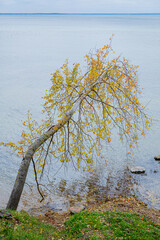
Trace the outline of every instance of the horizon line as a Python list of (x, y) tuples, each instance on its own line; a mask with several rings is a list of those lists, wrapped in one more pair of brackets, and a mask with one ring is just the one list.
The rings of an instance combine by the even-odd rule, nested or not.
[(0, 13), (0, 15), (160, 15), (160, 13), (44, 13), (46, 12), (42, 13), (38, 13), (32, 12), (34, 13)]

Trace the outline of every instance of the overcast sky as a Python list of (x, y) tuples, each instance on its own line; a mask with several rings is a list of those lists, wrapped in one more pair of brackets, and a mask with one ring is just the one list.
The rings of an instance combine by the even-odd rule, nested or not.
[(12, 13), (10, 12), (17, 13), (34, 13), (32, 12), (38, 13), (42, 12), (43, 13), (79, 13), (77, 12), (86, 13), (93, 13), (91, 12), (98, 13), (96, 12), (103, 13), (156, 13), (160, 12), (160, 0), (0, 0), (0, 13)]

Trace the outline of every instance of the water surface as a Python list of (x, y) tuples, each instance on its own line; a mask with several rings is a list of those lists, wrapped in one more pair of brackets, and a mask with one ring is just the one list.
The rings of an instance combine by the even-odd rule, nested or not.
[[(113, 47), (118, 55), (126, 56), (132, 64), (139, 64), (139, 79), (140, 85), (143, 89), (143, 94), (141, 100), (144, 104), (148, 106), (148, 112), (155, 120), (153, 127), (145, 139), (139, 140), (139, 147), (136, 151), (133, 157), (126, 155), (127, 150), (124, 145), (122, 148), (115, 140), (112, 146), (112, 150), (105, 151), (108, 161), (108, 165), (104, 171), (101, 166), (97, 166), (100, 185), (105, 185), (108, 176), (116, 176), (117, 172), (121, 172), (128, 166), (140, 165), (146, 168), (146, 174), (135, 178), (139, 184), (135, 187), (137, 191), (144, 200), (145, 198), (156, 207), (160, 209), (160, 190), (159, 186), (160, 172), (160, 166), (159, 162), (154, 161), (154, 156), (160, 153), (159, 142), (160, 144), (160, 96), (159, 92), (160, 88), (160, 70), (159, 66), (160, 62), (160, 15), (136, 15), (132, 16), (124, 15), (117, 15), (109, 16), (105, 15), (97, 16), (92, 15), (88, 16), (52, 15), (0, 15), (0, 141), (15, 141), (19, 139), (22, 125), (20, 120), (24, 120), (28, 109), (30, 109), (36, 119), (40, 119), (41, 108), (42, 102), (41, 97), (49, 86), (50, 74), (63, 64), (67, 57), (71, 63), (76, 62), (80, 62), (84, 67), (83, 56), (91, 50), (104, 45), (112, 34), (115, 34), (113, 41)], [(0, 205), (4, 205), (12, 186), (21, 159), (18, 159), (13, 155), (8, 154), (5, 149), (0, 148), (0, 189), (1, 201)], [(67, 186), (75, 185), (78, 190), (81, 181), (84, 183), (89, 176), (80, 172), (75, 172), (70, 165), (67, 170), (61, 169), (53, 179), (53, 176), (57, 171), (59, 164), (54, 163), (52, 167), (52, 174), (51, 181), (58, 185), (62, 180), (66, 181)], [(32, 182), (33, 174), (31, 169), (27, 182)]]

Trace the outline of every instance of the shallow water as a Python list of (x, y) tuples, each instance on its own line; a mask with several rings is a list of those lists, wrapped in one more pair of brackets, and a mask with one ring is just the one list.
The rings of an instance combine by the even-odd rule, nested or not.
[[(116, 177), (118, 171), (122, 172), (129, 166), (139, 165), (146, 168), (146, 174), (135, 177), (138, 184), (135, 188), (138, 194), (151, 205), (153, 204), (156, 208), (160, 209), (160, 190), (159, 186), (160, 172), (160, 163), (154, 160), (154, 156), (160, 153), (159, 143), (160, 139), (159, 135), (160, 129), (160, 96), (159, 92), (160, 88), (160, 70), (159, 66), (160, 62), (160, 16), (83, 16), (31, 16), (4, 16), (0, 15), (0, 113), (0, 141), (16, 141), (19, 137), (21, 130), (21, 120), (25, 119), (27, 110), (30, 109), (36, 119), (40, 118), (42, 101), (40, 97), (44, 95), (45, 90), (49, 85), (50, 74), (63, 64), (67, 57), (71, 63), (78, 62), (83, 63), (83, 56), (91, 50), (104, 45), (112, 34), (115, 34), (112, 45), (118, 55), (126, 56), (131, 62), (140, 66), (139, 71), (139, 77), (140, 85), (143, 89), (143, 93), (141, 101), (148, 106), (148, 112), (155, 120), (153, 127), (145, 139), (139, 140), (139, 147), (135, 152), (133, 157), (127, 156), (125, 146), (120, 146), (115, 139), (111, 149), (107, 151), (104, 148), (108, 161), (108, 165), (105, 170), (101, 166), (97, 166), (99, 174), (99, 185), (105, 186), (109, 175)], [(19, 164), (21, 160), (8, 153), (1, 147), (0, 152), (0, 206), (4, 205), (11, 189)], [(62, 180), (66, 181), (67, 189), (74, 185), (73, 189), (81, 188), (89, 175), (81, 172), (76, 172), (70, 165), (67, 170), (61, 169), (55, 177), (53, 177), (57, 170), (59, 164), (54, 163), (51, 169), (51, 182), (57, 186)], [(31, 169), (28, 178), (28, 182), (33, 182), (33, 174)]]

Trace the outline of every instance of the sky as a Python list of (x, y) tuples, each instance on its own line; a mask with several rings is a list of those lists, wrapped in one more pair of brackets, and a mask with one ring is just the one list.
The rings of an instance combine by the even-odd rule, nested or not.
[(160, 13), (160, 0), (0, 0), (0, 13)]

